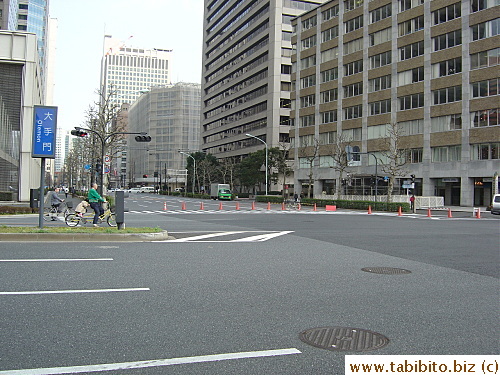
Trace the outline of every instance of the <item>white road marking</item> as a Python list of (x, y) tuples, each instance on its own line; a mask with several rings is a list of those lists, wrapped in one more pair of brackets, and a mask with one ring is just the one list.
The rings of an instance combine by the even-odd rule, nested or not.
[[(269, 240), (276, 237), (291, 233), (294, 231), (278, 231), (280, 232), (272, 231), (267, 231), (269, 233), (265, 233), (266, 231), (229, 231), (227, 232), (212, 232), (208, 234), (201, 235), (188, 237), (174, 240), (170, 240), (154, 241), (152, 242), (184, 242), (182, 243), (191, 242), (189, 243), (196, 242), (203, 243), (209, 242), (213, 243), (214, 242), (220, 243), (227, 242), (261, 242)], [(222, 239), (207, 240), (207, 239), (217, 237), (221, 237), (230, 235), (241, 234), (246, 234), (249, 233), (261, 233), (257, 235), (248, 236), (236, 239), (230, 239), (226, 240)], [(181, 232), (175, 232), (178, 233), (183, 233)]]
[(188, 242), (197, 241), (203, 239), (216, 237), (236, 234), (245, 233), (245, 231), (227, 231), (229, 232), (224, 232), (212, 233), (203, 235), (188, 237), (185, 238), (167, 241), (154, 241), (157, 242)]
[(122, 292), (146, 291), (151, 290), (148, 288), (125, 288), (121, 289), (106, 289), (84, 290), (66, 290), (44, 291), (31, 291), (9, 292), (0, 292), (0, 295), (31, 295), (54, 294), (67, 294), (90, 293), (99, 293)]
[(293, 233), (293, 231), (282, 231), (280, 232), (274, 233), (264, 234), (248, 237), (238, 239), (229, 241), (227, 242), (261, 242), (269, 240), (276, 237), (291, 233)]
[(251, 358), (256, 358), (288, 355), (295, 354), (302, 354), (297, 348), (289, 348), (287, 349), (281, 349), (258, 351), (231, 353), (211, 355), (187, 357), (144, 361), (129, 362), (105, 364), (81, 366), (44, 368), (33, 369), (15, 370), (0, 371), (0, 374), (11, 375), (45, 375), (68, 374), (124, 370), (153, 367), (169, 366), (173, 365), (198, 363)]
[(113, 258), (105, 258), (87, 259), (84, 258), (80, 259), (10, 259), (0, 260), (0, 262), (66, 262), (85, 261), (113, 261)]

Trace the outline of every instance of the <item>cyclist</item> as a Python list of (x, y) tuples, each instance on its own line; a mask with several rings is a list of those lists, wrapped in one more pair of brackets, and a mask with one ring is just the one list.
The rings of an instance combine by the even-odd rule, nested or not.
[(91, 207), (94, 211), (95, 213), (93, 221), (93, 225), (94, 227), (98, 227), (98, 222), (99, 216), (104, 214), (104, 210), (102, 206), (101, 207), (101, 203), (106, 201), (100, 196), (100, 195), (97, 191), (98, 184), (94, 183), (88, 193), (88, 199)]
[[(59, 197), (58, 194), (60, 190), (59, 188), (55, 188), (50, 194), (50, 200), (51, 206), (55, 208), (58, 213), (60, 212), (59, 207), (62, 202), (64, 202), (64, 200)], [(53, 221), (57, 220), (56, 219), (54, 216), (50, 219)]]

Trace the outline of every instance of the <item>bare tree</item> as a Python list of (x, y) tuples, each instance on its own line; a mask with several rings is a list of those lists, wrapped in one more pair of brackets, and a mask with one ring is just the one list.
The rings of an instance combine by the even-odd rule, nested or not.
[(283, 187), (283, 197), (285, 196), (285, 192), (286, 178), (292, 174), (293, 170), (290, 166), (289, 161), (289, 153), (292, 145), (288, 142), (279, 142), (278, 147), (270, 149), (271, 159), (271, 164), (275, 166), (277, 170), (276, 180), (278, 180), (278, 176), (281, 175), (283, 179), (282, 185)]
[(347, 150), (352, 149), (352, 139), (347, 137), (344, 132), (339, 134), (336, 131), (335, 138), (329, 148), (333, 161), (332, 168), (339, 173), (337, 184), (337, 194), (339, 197), (342, 193), (342, 182), (344, 173), (350, 165), (351, 157), (351, 153)]
[(381, 170), (389, 176), (387, 198), (388, 202), (392, 202), (392, 195), (396, 177), (403, 177), (408, 174), (407, 163), (407, 158), (408, 150), (402, 147), (402, 129), (399, 123), (394, 122), (389, 124), (387, 133), (387, 137), (383, 140), (384, 144), (384, 148), (381, 153), (387, 161), (381, 165)]
[(228, 157), (219, 160), (218, 171), (222, 179), (222, 183), (228, 183), (233, 189), (234, 185), (234, 181), (236, 172), (236, 168), (238, 163), (234, 157)]
[(309, 171), (308, 174), (308, 188), (307, 197), (312, 198), (313, 191), (312, 187), (314, 180), (314, 163), (318, 156), (319, 156), (320, 144), (319, 140), (315, 136), (310, 143), (307, 139), (304, 139), (299, 146), (299, 158), (304, 158), (307, 162)]

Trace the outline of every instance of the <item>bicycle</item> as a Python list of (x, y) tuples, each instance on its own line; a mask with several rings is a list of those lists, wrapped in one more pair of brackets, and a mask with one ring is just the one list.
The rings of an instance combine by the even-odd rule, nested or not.
[(284, 202), (286, 209), (291, 210), (299, 210), (300, 208), (300, 201), (285, 200)]
[(44, 207), (43, 219), (46, 221), (54, 220), (53, 221), (57, 220), (61, 215), (65, 219), (69, 214), (74, 213), (74, 212), (68, 203), (68, 202), (63, 201), (59, 206), (53, 206), (51, 205)]
[[(85, 225), (88, 223), (92, 223), (95, 214), (92, 210), (92, 212), (87, 212), (81, 215), (76, 213), (70, 214), (66, 217), (65, 222), (69, 227), (73, 227), (81, 225)], [(106, 220), (107, 224), (111, 227), (116, 227), (117, 225), (116, 220), (115, 213), (111, 211), (108, 202), (104, 202), (103, 205), (104, 210), (104, 214), (100, 215), (98, 219), (98, 225)]]

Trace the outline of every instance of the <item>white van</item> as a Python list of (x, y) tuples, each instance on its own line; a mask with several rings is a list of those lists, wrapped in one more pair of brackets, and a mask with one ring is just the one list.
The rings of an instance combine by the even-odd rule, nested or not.
[(155, 193), (155, 189), (154, 187), (144, 186), (146, 187), (141, 187), (139, 191), (141, 193)]

